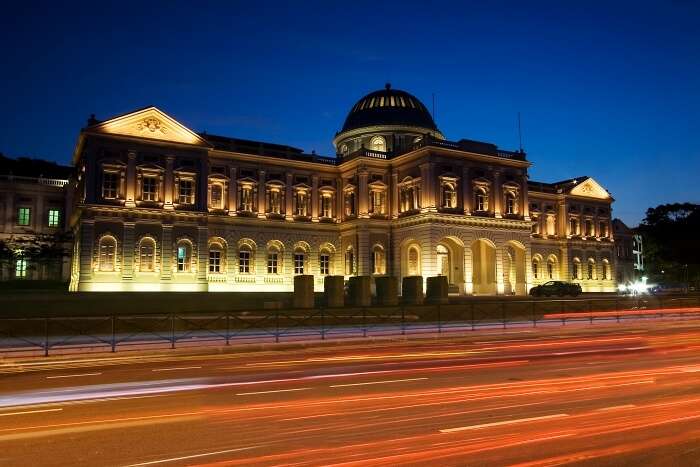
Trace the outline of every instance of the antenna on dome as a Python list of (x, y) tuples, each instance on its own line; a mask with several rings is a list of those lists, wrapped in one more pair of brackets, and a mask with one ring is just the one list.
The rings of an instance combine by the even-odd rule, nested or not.
[(436, 120), (435, 111), (436, 104), (436, 100), (435, 93), (432, 93), (432, 116), (433, 120)]
[(386, 82), (385, 84), (385, 88), (386, 90), (390, 90), (391, 88), (391, 84), (390, 82)]
[(519, 147), (519, 152), (523, 152), (522, 140), (521, 123), (521, 115), (519, 111), (517, 114), (518, 127)]

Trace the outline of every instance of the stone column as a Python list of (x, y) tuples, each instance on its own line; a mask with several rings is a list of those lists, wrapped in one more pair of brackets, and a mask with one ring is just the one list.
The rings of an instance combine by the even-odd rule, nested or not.
[(464, 278), (465, 282), (464, 289), (465, 294), (473, 294), (473, 256), (471, 246), (464, 247)]
[(469, 167), (465, 166), (462, 169), (462, 195), (463, 211), (465, 215), (470, 215), (472, 210), (472, 197), (471, 181), (469, 177)]
[(432, 179), (433, 171), (433, 163), (425, 163), (420, 165), (421, 175), (421, 198), (420, 202), (421, 210), (436, 211), (435, 202), (434, 184)]
[(258, 185), (258, 218), (266, 218), (266, 178), (264, 170), (259, 170)]
[(496, 293), (499, 295), (503, 295), (505, 292), (505, 287), (503, 275), (504, 270), (503, 265), (503, 260), (504, 254), (503, 247), (497, 247), (495, 255), (496, 259)]
[(36, 214), (33, 214), (33, 219), (30, 218), (30, 223), (34, 226), (34, 230), (39, 231), (46, 225), (47, 227), (48, 225), (47, 213), (44, 212), (45, 208), (44, 201), (44, 194), (39, 194), (36, 199)]
[(208, 211), (208, 196), (209, 174), (209, 160), (203, 157), (201, 161), (201, 170), (197, 182), (196, 190), (197, 192), (196, 206), (198, 210), (206, 212)]
[(85, 284), (91, 281), (93, 276), (93, 262), (95, 254), (95, 235), (94, 233), (95, 229), (94, 220), (82, 220), (80, 224), (80, 243), (79, 260), (79, 283), (78, 290), (85, 290)]
[(557, 230), (556, 235), (564, 238), (569, 234), (568, 229), (567, 206), (565, 202), (561, 202), (558, 207), (558, 215)]
[(344, 187), (343, 183), (343, 179), (339, 177), (336, 180), (336, 200), (335, 198), (336, 204), (336, 222), (341, 222), (344, 218), (345, 214), (344, 209), (344, 198), (345, 194), (343, 189)]
[(501, 173), (498, 169), (493, 172), (493, 198), (494, 214), (496, 218), (502, 218), (502, 196), (501, 177)]
[(164, 204), (164, 209), (169, 210), (174, 210), (173, 201), (174, 179), (173, 167), (174, 165), (174, 156), (168, 155), (166, 158), (166, 169), (164, 177), (164, 188), (163, 192)]
[(208, 247), (207, 243), (208, 239), (208, 230), (207, 226), (201, 226), (197, 226), (197, 251), (198, 255), (196, 280), (200, 283), (206, 283), (207, 279), (208, 261)]
[(293, 220), (293, 186), (292, 188), (293, 180), (293, 173), (286, 173), (286, 181), (285, 204), (285, 216), (286, 220), (291, 221)]
[(356, 259), (357, 269), (356, 273), (358, 276), (363, 275), (369, 275), (373, 272), (370, 271), (369, 258), (370, 253), (369, 234), (368, 229), (361, 228), (357, 234), (357, 247), (356, 251), (357, 257)]
[(129, 151), (127, 155), (128, 161), (127, 160), (126, 183), (126, 198), (125, 207), (135, 207), (136, 181), (136, 169), (135, 165), (136, 153), (135, 151)]
[(129, 281), (133, 279), (134, 269), (135, 239), (135, 222), (128, 221), (123, 223), (122, 253), (121, 270), (121, 279), (124, 281)]
[(524, 220), (530, 220), (529, 205), (528, 181), (528, 176), (524, 173), (522, 183), (522, 193), (521, 197), (522, 201), (522, 213)]
[(170, 281), (172, 278), (173, 261), (172, 256), (174, 246), (173, 243), (173, 224), (162, 224), (161, 245), (161, 281)]
[(399, 210), (399, 202), (398, 173), (396, 169), (394, 169), (391, 174), (391, 199), (390, 197), (391, 218), (394, 219), (398, 218)]
[(230, 177), (228, 197), (228, 214), (231, 216), (236, 216), (238, 207), (237, 200), (237, 196), (238, 192), (237, 187), (237, 167), (230, 167)]
[(318, 175), (312, 175), (312, 190), (311, 197), (312, 209), (311, 207), (312, 222), (319, 222), (319, 179)]
[(369, 217), (368, 180), (369, 175), (367, 170), (362, 167), (359, 171), (358, 182), (359, 180), (359, 188), (358, 199), (359, 203), (358, 212), (358, 218), (367, 218)]

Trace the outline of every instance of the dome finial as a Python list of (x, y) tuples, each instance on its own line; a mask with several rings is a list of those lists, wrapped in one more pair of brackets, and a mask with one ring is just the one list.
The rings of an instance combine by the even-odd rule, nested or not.
[(392, 89), (391, 88), (391, 84), (392, 83), (388, 82), (385, 85), (385, 89), (388, 90)]

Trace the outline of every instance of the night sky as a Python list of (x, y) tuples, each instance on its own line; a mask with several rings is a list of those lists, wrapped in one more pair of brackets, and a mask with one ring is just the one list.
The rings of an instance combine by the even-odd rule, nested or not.
[(614, 214), (633, 226), (642, 219), (646, 208), (667, 202), (700, 201), (700, 1), (576, 2), (376, 2), (195, 2), (181, 2), (89, 2), (80, 7), (33, 3), (3, 9), (0, 32), (2, 52), (0, 60), (0, 152), (10, 156), (28, 155), (68, 163), (79, 131), (91, 112), (101, 119), (153, 104), (194, 130), (285, 144), (328, 155), (334, 153), (331, 141), (352, 105), (365, 94), (387, 83), (413, 93), (430, 108), (435, 93), (437, 125), (449, 140), (466, 138), (492, 142), (505, 149), (518, 149), (517, 112), (522, 114), (523, 145), (532, 164), (531, 179), (549, 182), (589, 174), (608, 188), (616, 199)]

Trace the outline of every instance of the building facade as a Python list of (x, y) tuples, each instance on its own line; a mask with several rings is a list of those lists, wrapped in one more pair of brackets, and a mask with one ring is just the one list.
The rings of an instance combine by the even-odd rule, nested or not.
[(0, 241), (3, 247), (2, 267), (0, 267), (0, 280), (24, 279), (37, 280), (68, 281), (70, 266), (71, 239), (64, 235), (67, 226), (66, 217), (71, 205), (68, 187), (69, 179), (72, 169), (43, 161), (23, 158), (16, 160), (0, 156)]
[(322, 289), (324, 275), (447, 276), (451, 294), (526, 294), (531, 286), (552, 279), (579, 281), (584, 291), (614, 291), (616, 287), (611, 220), (611, 195), (590, 176), (554, 183), (531, 182), (528, 177), (529, 162), (524, 152), (503, 151), (492, 144), (469, 140), (447, 141), (422, 103), (411, 94), (387, 87), (367, 95), (354, 105), (333, 141), (338, 156), (324, 157), (292, 147), (193, 132), (154, 106), (103, 121), (92, 118), (80, 133), (73, 157), (76, 175), (71, 184), (75, 201), (70, 223), (75, 239), (70, 290), (247, 291), (292, 291), (294, 274), (314, 274), (317, 291)]

